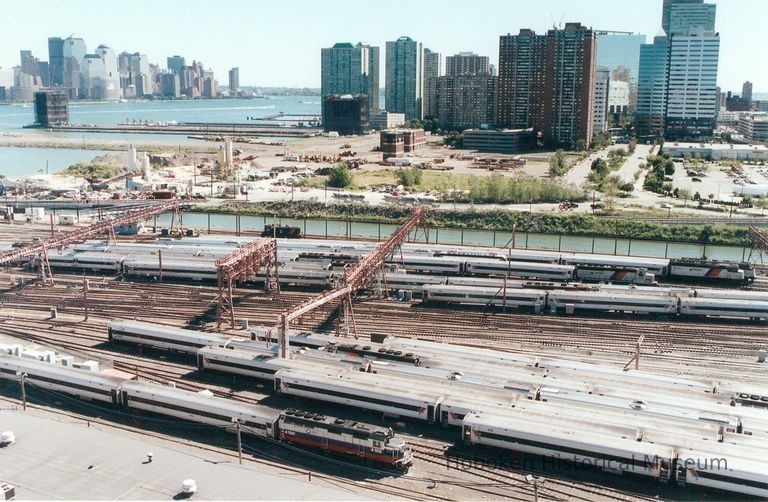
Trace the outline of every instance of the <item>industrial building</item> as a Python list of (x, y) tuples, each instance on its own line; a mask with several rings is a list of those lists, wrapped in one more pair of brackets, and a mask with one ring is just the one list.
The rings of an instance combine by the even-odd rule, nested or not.
[(673, 157), (682, 157), (686, 155), (697, 156), (701, 158), (715, 161), (722, 160), (763, 161), (768, 160), (768, 146), (760, 145), (702, 143), (666, 142), (663, 147), (663, 152)]
[(53, 124), (69, 123), (68, 96), (64, 91), (47, 90), (34, 93), (35, 107), (35, 125), (46, 127)]
[(423, 129), (409, 129), (407, 130), (381, 131), (380, 136), (380, 148), (382, 152), (384, 161), (390, 158), (402, 157), (405, 154), (424, 149), (426, 146), (426, 135)]
[(536, 135), (533, 129), (527, 129), (501, 130), (488, 130), (474, 129), (463, 131), (463, 147), (466, 149), (476, 150), (482, 152), (505, 153), (516, 153), (533, 148), (536, 144)]
[(329, 95), (323, 97), (323, 115), (322, 119), (324, 130), (328, 132), (334, 131), (341, 135), (354, 135), (363, 134), (370, 129), (369, 120), (368, 96), (363, 94), (354, 95), (347, 94), (343, 95)]

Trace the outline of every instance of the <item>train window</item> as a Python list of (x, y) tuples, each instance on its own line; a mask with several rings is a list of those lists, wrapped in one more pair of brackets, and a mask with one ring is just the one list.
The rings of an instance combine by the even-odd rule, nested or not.
[(379, 441), (374, 440), (373, 442), (373, 446), (379, 448), (381, 447), (381, 442)]

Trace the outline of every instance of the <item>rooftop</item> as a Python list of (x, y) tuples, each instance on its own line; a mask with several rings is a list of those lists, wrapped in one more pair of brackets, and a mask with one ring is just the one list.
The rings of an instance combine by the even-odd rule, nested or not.
[(663, 148), (690, 149), (728, 150), (749, 151), (764, 151), (768, 152), (768, 146), (764, 145), (740, 144), (700, 143), (672, 142), (674, 143), (665, 143)]
[[(143, 500), (172, 499), (180, 493), (182, 480), (194, 479), (198, 487), (195, 498), (202, 500), (359, 500), (365, 497), (359, 493), (326, 484), (317, 478), (311, 482), (296, 478), (296, 473), (282, 474), (264, 465), (246, 463), (241, 465), (217, 453), (101, 425), (84, 422), (34, 409), (11, 409), (5, 401), (0, 419), (0, 430), (13, 430), (17, 442), (0, 450), (0, 480), (15, 485), (18, 499), (60, 499)], [(153, 452), (153, 462), (147, 462), (147, 452)]]

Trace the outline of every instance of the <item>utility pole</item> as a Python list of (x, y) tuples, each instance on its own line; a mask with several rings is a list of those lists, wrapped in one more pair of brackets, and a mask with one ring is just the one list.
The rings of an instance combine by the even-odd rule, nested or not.
[(88, 299), (89, 283), (88, 279), (83, 278), (83, 288), (84, 310), (84, 317), (86, 321), (89, 319), (89, 306)]
[(235, 425), (237, 440), (237, 446), (238, 452), (239, 464), (242, 464), (242, 447), (241, 436), (240, 419), (232, 417), (232, 421)]
[(25, 382), (27, 377), (27, 373), (21, 372), (17, 372), (17, 376), (19, 376), (20, 385), (21, 387), (22, 407), (23, 411), (26, 411), (26, 393)]

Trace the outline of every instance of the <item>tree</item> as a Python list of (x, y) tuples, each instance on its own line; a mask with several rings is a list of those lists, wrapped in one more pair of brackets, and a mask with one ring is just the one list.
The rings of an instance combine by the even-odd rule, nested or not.
[(755, 203), (754, 203), (756, 207), (761, 209), (761, 215), (763, 215), (765, 209), (768, 205), (768, 199), (764, 197), (758, 197), (755, 201)]
[(629, 143), (628, 148), (629, 153), (634, 153), (636, 149), (637, 144), (637, 140), (636, 138), (632, 138)]
[(617, 182), (615, 177), (610, 177), (603, 185), (602, 190), (604, 194), (603, 200), (606, 206), (606, 209), (610, 211), (614, 210), (616, 199), (618, 195), (619, 191)]
[(691, 194), (690, 190), (686, 189), (677, 189), (678, 191), (678, 198), (682, 198), (685, 202), (684, 206), (687, 207), (687, 201), (691, 198)]
[(591, 170), (595, 172), (599, 177), (605, 176), (609, 171), (608, 165), (605, 160), (601, 158), (597, 158), (592, 162), (591, 166)]
[(339, 188), (346, 188), (352, 185), (353, 181), (353, 175), (350, 169), (344, 162), (330, 169), (328, 181), (328, 186)]
[(561, 176), (567, 172), (568, 168), (564, 151), (562, 149), (558, 149), (555, 153), (550, 159), (550, 164), (549, 173), (551, 177), (557, 177)]
[(673, 161), (669, 160), (665, 160), (663, 164), (664, 168), (664, 173), (667, 175), (673, 175), (675, 172), (675, 166)]
[(576, 141), (575, 145), (575, 149), (578, 151), (582, 152), (586, 150), (587, 149), (587, 145), (585, 140), (584, 139), (580, 139)]
[(401, 168), (396, 171), (396, 175), (398, 179), (398, 182), (404, 186), (409, 187), (417, 186), (421, 183), (422, 175), (422, 169), (415, 167), (411, 167), (409, 168)]

